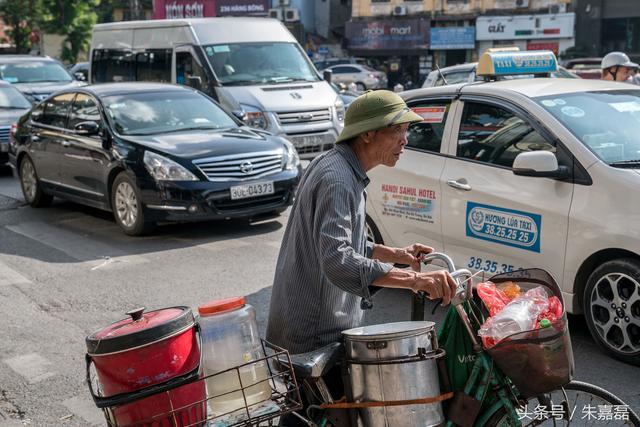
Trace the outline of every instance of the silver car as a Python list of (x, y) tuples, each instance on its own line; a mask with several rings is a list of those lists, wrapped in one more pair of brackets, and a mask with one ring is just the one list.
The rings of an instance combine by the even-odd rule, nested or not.
[[(426, 87), (441, 86), (462, 83), (468, 83), (483, 79), (476, 76), (477, 62), (473, 62), (442, 68), (438, 71), (437, 69), (429, 73), (422, 86), (424, 88)], [(580, 78), (580, 77), (564, 68), (559, 66), (557, 72), (551, 73), (551, 77), (560, 78)], [(520, 76), (508, 76), (511, 78), (526, 78), (530, 75), (522, 75)]]
[(356, 64), (341, 64), (328, 67), (326, 70), (331, 70), (333, 74), (331, 80), (338, 84), (342, 83), (346, 85), (351, 83), (355, 83), (359, 91), (363, 91), (369, 89), (378, 89), (387, 87), (387, 77), (385, 73), (374, 69), (366, 65)]

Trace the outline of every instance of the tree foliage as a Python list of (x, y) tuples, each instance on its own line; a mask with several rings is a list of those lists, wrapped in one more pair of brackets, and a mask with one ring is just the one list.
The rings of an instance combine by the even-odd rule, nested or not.
[(10, 41), (16, 46), (16, 50), (20, 53), (28, 53), (32, 47), (30, 37), (32, 32), (51, 33), (65, 36), (65, 41), (62, 52), (61, 59), (65, 61), (76, 62), (79, 53), (88, 50), (93, 26), (98, 22), (111, 22), (114, 8), (122, 8), (130, 11), (131, 16), (139, 15), (138, 18), (142, 18), (142, 10), (152, 8), (152, 0), (0, 0), (0, 15), (4, 20), (5, 24), (11, 28), (6, 31)]
[(40, 0), (6, 0), (0, 4), (0, 15), (5, 23), (9, 28), (5, 31), (9, 38), (3, 42), (12, 42), (16, 47), (17, 53), (28, 53), (31, 47), (31, 43), (30, 36), (33, 31), (38, 29), (39, 20), (41, 13), (40, 4)]
[(65, 61), (76, 62), (78, 56), (81, 51), (86, 51), (89, 47), (92, 28), (97, 23), (97, 16), (96, 9), (100, 0), (39, 0), (42, 5), (42, 13), (40, 19), (42, 29), (47, 32), (66, 36), (62, 52), (61, 59)]

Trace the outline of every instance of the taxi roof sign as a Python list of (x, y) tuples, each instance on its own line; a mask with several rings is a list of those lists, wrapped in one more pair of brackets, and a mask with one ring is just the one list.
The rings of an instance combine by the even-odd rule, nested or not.
[(486, 77), (525, 74), (548, 74), (552, 72), (556, 72), (558, 68), (557, 60), (553, 52), (549, 51), (519, 51), (515, 49), (487, 49), (480, 58), (477, 68), (476, 75)]

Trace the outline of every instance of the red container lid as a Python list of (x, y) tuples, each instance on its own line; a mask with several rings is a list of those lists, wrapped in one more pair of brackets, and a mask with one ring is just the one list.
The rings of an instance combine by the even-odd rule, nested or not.
[(217, 300), (212, 301), (202, 305), (198, 307), (198, 311), (200, 315), (207, 315), (216, 314), (221, 312), (230, 310), (240, 308), (246, 304), (244, 295), (239, 297), (233, 297)]
[(109, 354), (147, 345), (167, 338), (182, 330), (192, 327), (195, 323), (192, 311), (189, 307), (180, 306), (145, 312), (143, 307), (125, 313), (131, 317), (114, 323), (106, 328), (93, 333), (86, 338), (87, 353), (91, 355)]

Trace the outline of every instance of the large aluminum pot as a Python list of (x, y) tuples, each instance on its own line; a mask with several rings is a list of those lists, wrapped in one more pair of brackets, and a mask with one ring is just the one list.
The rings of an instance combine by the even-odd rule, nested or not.
[[(343, 331), (353, 399), (357, 402), (411, 400), (439, 396), (440, 390), (436, 359), (445, 353), (438, 349), (434, 322), (421, 321), (419, 322), (401, 322), (361, 327)], [(375, 427), (402, 426), (413, 427), (424, 427), (440, 425), (445, 421), (440, 402), (428, 404), (380, 407), (361, 409), (360, 414), (364, 425)]]

